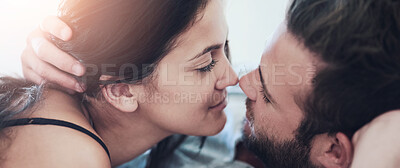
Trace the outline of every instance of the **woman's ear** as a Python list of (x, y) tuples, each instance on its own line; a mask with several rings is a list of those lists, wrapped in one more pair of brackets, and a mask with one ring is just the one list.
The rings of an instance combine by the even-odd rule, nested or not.
[(351, 164), (352, 159), (353, 155), (353, 147), (351, 142), (349, 138), (344, 134), (339, 132), (334, 136), (329, 136), (329, 137), (326, 142), (325, 148), (323, 150), (321, 155), (317, 157), (318, 162), (327, 168), (348, 168)]
[(106, 100), (117, 109), (123, 112), (133, 112), (137, 110), (138, 106), (137, 98), (133, 95), (135, 94), (131, 92), (131, 89), (128, 84), (123, 84), (119, 83), (121, 84), (113, 84), (107, 85), (101, 89), (103, 95)]
[[(132, 88), (129, 84), (119, 83), (117, 84), (111, 84), (103, 86), (101, 86), (101, 91), (103, 95), (107, 102), (111, 104), (115, 108), (123, 112), (132, 112), (136, 111), (138, 107), (138, 103), (137, 98), (134, 93)], [(101, 80), (109, 80), (113, 77), (103, 75), (100, 79)]]

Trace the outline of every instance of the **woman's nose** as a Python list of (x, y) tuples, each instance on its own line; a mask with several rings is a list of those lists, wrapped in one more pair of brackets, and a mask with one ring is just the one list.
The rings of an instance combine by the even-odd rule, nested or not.
[(216, 89), (221, 90), (222, 90), (229, 86), (234, 86), (238, 84), (239, 80), (237, 75), (230, 65), (226, 66), (226, 67), (222, 76), (217, 82), (216, 85)]

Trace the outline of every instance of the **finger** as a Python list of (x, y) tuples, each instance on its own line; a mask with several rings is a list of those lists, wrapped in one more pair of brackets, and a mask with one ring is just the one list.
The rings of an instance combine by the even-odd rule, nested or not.
[(27, 79), (29, 81), (30, 81), (38, 85), (42, 84), (44, 83), (44, 79), (30, 69), (24, 69), (23, 72), (23, 74), (26, 80)]
[[(37, 74), (31, 70), (29, 71), (24, 71), (24, 75), (27, 80), (33, 82), (38, 85), (40, 85), (48, 82), (46, 82), (46, 81)], [(72, 95), (76, 93), (76, 91), (72, 90), (56, 84), (48, 83), (47, 86), (51, 86), (49, 87), (54, 88), (65, 92)]]
[(46, 86), (52, 88), (62, 91), (63, 91), (71, 95), (75, 94), (76, 92), (76, 91), (66, 88), (56, 84), (50, 83)]
[(72, 35), (72, 31), (70, 27), (56, 16), (49, 16), (44, 19), (44, 20), (40, 25), (41, 29), (43, 32), (47, 32), (65, 41), (67, 41), (71, 39)]
[(31, 46), (33, 50), (35, 55), (40, 59), (56, 67), (61, 70), (71, 74), (73, 74), (77, 76), (81, 76), (85, 74), (85, 69), (83, 65), (76, 59), (70, 55), (58, 48), (52, 43), (43, 38), (37, 37), (38, 38), (33, 38), (31, 41)]
[[(39, 85), (42, 84), (46, 83), (46, 81), (33, 71), (30, 68), (29, 70), (22, 71), (24, 75), (27, 80)], [(48, 84), (51, 88), (55, 88), (59, 90), (61, 90), (67, 93), (72, 95), (76, 93), (76, 91), (66, 88), (65, 88), (61, 86), (56, 84), (50, 84), (52, 83)]]
[(33, 82), (37, 84), (41, 84), (44, 79), (32, 71), (31, 65), (29, 63), (31, 60), (30, 56), (34, 54), (30, 47), (26, 47), (23, 52), (21, 56), (21, 60), (22, 70), (24, 77), (29, 81)]
[[(55, 67), (48, 64), (35, 57), (29, 57), (28, 59), (23, 61), (23, 62), (28, 61), (32, 66), (25, 71), (27, 71), (27, 75), (29, 79), (34, 78), (41, 79), (45, 79), (50, 82), (55, 83), (66, 88), (77, 91), (78, 92), (83, 92), (84, 90), (74, 77), (69, 74), (65, 73), (61, 71)], [(39, 81), (34, 79), (33, 81), (36, 83)], [(38, 75), (33, 75), (31, 74), (35, 73)], [(29, 71), (33, 71), (34, 72), (29, 72)]]
[[(41, 57), (42, 60), (48, 62), (48, 63), (53, 65), (62, 70), (75, 75), (77, 76), (81, 76), (85, 73), (85, 69), (84, 66), (73, 57), (68, 54), (64, 52), (48, 41), (47, 41), (42, 32), (39, 28), (29, 34), (27, 41), (27, 45), (26, 50), (31, 50), (35, 52), (30, 52), (33, 54), (22, 54), (21, 59), (22, 60), (26, 59), (26, 57), (30, 57), (37, 56)], [(44, 52), (44, 54), (43, 55), (38, 52)], [(46, 46), (41, 46), (44, 44)]]

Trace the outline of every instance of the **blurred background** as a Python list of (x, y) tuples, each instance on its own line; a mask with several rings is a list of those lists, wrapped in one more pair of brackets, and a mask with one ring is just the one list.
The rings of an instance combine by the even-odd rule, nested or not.
[[(232, 55), (232, 65), (240, 77), (249, 72), (257, 67), (266, 43), (280, 23), (284, 20), (285, 12), (288, 4), (288, 0), (227, 0), (227, 18), (230, 29), (229, 37)], [(22, 76), (20, 60), (20, 56), (26, 44), (26, 38), (31, 31), (36, 28), (43, 19), (49, 15), (56, 15), (57, 7), (60, 0), (0, 0), (0, 75), (17, 75)], [(233, 113), (240, 116), (244, 115), (245, 108), (244, 103), (245, 96), (238, 86), (229, 88), (229, 102), (228, 109), (232, 109)]]
[[(266, 43), (271, 36), (275, 29), (284, 18), (285, 11), (288, 0), (227, 0), (227, 19), (229, 24), (230, 30), (229, 38), (231, 46), (232, 56), (232, 64), (241, 76), (257, 66)], [(17, 74), (22, 75), (20, 60), (20, 55), (26, 44), (26, 38), (29, 33), (38, 26), (41, 21), (48, 15), (56, 15), (57, 7), (60, 0), (0, 0), (0, 74)]]
[(48, 15), (56, 15), (57, 7), (60, 0), (1, 0), (0, 3), (0, 61), (0, 73), (3, 74), (12, 75), (16, 74), (22, 76), (22, 73), (20, 61), (20, 56), (26, 44), (26, 38), (31, 31), (38, 26), (41, 21)]

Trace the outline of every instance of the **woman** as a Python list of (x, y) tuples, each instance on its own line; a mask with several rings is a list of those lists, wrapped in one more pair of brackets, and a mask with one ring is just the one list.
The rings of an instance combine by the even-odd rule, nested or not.
[[(67, 0), (61, 4), (59, 17), (71, 27), (75, 36), (67, 43), (49, 34), (48, 40), (86, 65), (87, 71), (85, 75), (77, 79), (85, 84), (87, 88), (85, 93), (75, 97), (45, 86), (43, 88), (20, 80), (9, 78), (1, 78), (1, 103), (3, 131), (6, 135), (1, 138), (1, 142), (9, 142), (3, 148), (4, 167), (77, 167), (107, 167), (119, 165), (134, 158), (165, 138), (173, 134), (182, 134), (203, 136), (214, 135), (223, 129), (226, 119), (223, 109), (226, 105), (226, 87), (236, 85), (239, 80), (231, 68), (227, 56), (227, 27), (222, 8), (222, 1), (192, 0), (159, 1), (139, 0), (117, 0), (109, 1), (89, 0), (85, 1)], [(41, 41), (42, 45), (52, 45), (46, 41)], [(38, 67), (44, 67), (37, 61)]]
[[(375, 167), (384, 165), (387, 167), (399, 167), (398, 159), (397, 159), (400, 154), (392, 148), (399, 148), (398, 142), (400, 137), (398, 134), (392, 134), (400, 128), (400, 111), (395, 111), (393, 112), (387, 113), (379, 117), (357, 132), (353, 139), (353, 144), (355, 147), (355, 153), (352, 167)], [(33, 52), (29, 45), (23, 56), (24, 73), (27, 78), (38, 83), (43, 78), (50, 80), (73, 90), (75, 89), (75, 79), (59, 70), (54, 68), (47, 63), (49, 63), (63, 70), (72, 74), (81, 75), (85, 72), (82, 71), (78, 72), (72, 70), (79, 70), (79, 63), (77, 68), (71, 68), (75, 62), (73, 58), (60, 51), (52, 45), (41, 45), (41, 47), (36, 46), (36, 53)], [(43, 28), (63, 39), (67, 41), (71, 33), (70, 29), (57, 19), (50, 17)], [(388, 145), (381, 145), (380, 148), (371, 148), (371, 146), (379, 143)], [(39, 62), (39, 68), (32, 68), (36, 65), (32, 62)], [(37, 53), (39, 47), (46, 49)], [(393, 157), (376, 157), (383, 155), (391, 156)], [(77, 87), (76, 91), (81, 91), (81, 87)], [(34, 36), (41, 36), (34, 32)], [(34, 42), (37, 40), (28, 40)], [(61, 63), (60, 60), (66, 61)]]

